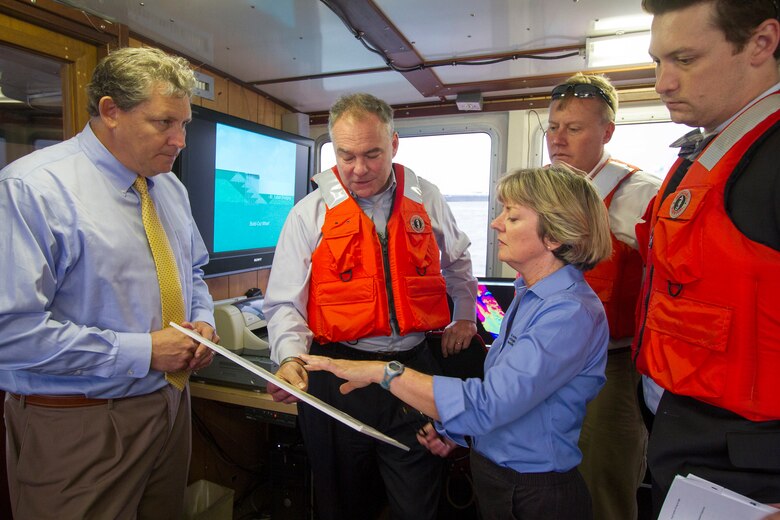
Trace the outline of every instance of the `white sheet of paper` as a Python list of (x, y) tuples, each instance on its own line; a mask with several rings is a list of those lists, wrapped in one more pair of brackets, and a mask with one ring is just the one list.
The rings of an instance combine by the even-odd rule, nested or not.
[(274, 374), (203, 337), (193, 330), (187, 329), (171, 322), (171, 326), (253, 373), (266, 380), (284, 389), (291, 394), (337, 420), (360, 432), (387, 443), (409, 452), (409, 447), (402, 443), (324, 402), (308, 393), (301, 390), (278, 378)]
[(757, 502), (690, 473), (687, 477), (676, 475), (659, 515), (659, 520), (687, 520), (691, 519), (706, 520), (761, 520), (770, 513), (778, 511), (774, 508)]

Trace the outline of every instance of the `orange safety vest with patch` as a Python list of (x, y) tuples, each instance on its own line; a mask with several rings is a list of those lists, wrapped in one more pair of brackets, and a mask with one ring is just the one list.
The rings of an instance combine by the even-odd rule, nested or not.
[[(634, 335), (636, 305), (642, 281), (642, 259), (638, 252), (619, 240), (610, 232), (612, 247), (612, 254), (610, 258), (599, 263), (595, 268), (584, 273), (584, 277), (603, 304), (606, 312), (611, 338), (616, 340)], [(632, 176), (639, 168), (610, 158), (593, 179), (598, 179), (599, 189), (609, 194), (603, 200), (608, 209), (615, 193), (621, 184)]]
[[(759, 100), (728, 125), (707, 147), (692, 165), (675, 191), (662, 201), (657, 197), (653, 207), (648, 248), (648, 265), (641, 298), (638, 328), (633, 347), (638, 369), (666, 389), (678, 394), (692, 397), (755, 421), (780, 420), (780, 392), (777, 387), (777, 375), (780, 371), (780, 316), (776, 299), (780, 291), (780, 252), (751, 240), (736, 228), (725, 210), (725, 189), (741, 159), (763, 134), (780, 121), (780, 96), (776, 93)], [(664, 193), (670, 174), (659, 192)]]
[(418, 179), (412, 171), (398, 164), (393, 164), (397, 186), (392, 210), (387, 223), (386, 240), (381, 240), (372, 221), (349, 194), (341, 181), (336, 167), (318, 174), (315, 178), (326, 206), (325, 220), (322, 229), (322, 239), (312, 255), (312, 270), (307, 308), (309, 327), (318, 343), (355, 341), (360, 338), (391, 335), (391, 309), (401, 335), (438, 329), (450, 324), (450, 314), (446, 294), (446, 283), (440, 270), (440, 252), (429, 217), (424, 207)]

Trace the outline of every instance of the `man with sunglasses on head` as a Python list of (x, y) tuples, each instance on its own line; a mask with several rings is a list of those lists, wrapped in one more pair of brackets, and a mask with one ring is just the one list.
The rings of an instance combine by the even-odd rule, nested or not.
[(657, 514), (676, 474), (694, 474), (761, 502), (780, 503), (780, 393), (777, 382), (780, 371), (780, 310), (775, 300), (780, 290), (780, 131), (780, 74), (778, 70), (780, 31), (777, 0), (643, 0), (643, 9), (654, 15), (649, 53), (656, 63), (656, 89), (674, 121), (698, 128), (685, 137), (680, 158), (671, 169), (653, 205), (646, 230), (637, 230), (638, 236), (647, 236), (647, 264), (634, 348), (637, 368), (664, 389), (657, 408), (648, 450), (648, 461), (653, 479), (653, 507)]
[(579, 467), (593, 498), (594, 518), (601, 520), (628, 520), (637, 518), (636, 492), (644, 476), (647, 433), (643, 423), (636, 393), (639, 377), (632, 365), (630, 351), (635, 319), (634, 311), (641, 284), (642, 262), (638, 252), (634, 229), (660, 185), (660, 180), (635, 167), (612, 158), (604, 148), (613, 135), (618, 101), (617, 92), (605, 76), (577, 74), (553, 89), (546, 138), (552, 163), (565, 163), (584, 172), (594, 183), (608, 208), (613, 247), (613, 256), (585, 273), (585, 277), (604, 305), (610, 328), (610, 339), (606, 372), (607, 382), (597, 397), (589, 403), (579, 442), (584, 457)]

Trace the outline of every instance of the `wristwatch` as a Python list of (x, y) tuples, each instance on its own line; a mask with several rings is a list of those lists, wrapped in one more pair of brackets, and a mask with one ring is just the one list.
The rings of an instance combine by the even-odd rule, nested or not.
[(399, 362), (394, 360), (389, 362), (385, 366), (383, 380), (379, 383), (382, 388), (386, 390), (390, 390), (390, 383), (394, 378), (400, 376), (404, 372), (405, 368), (403, 364)]

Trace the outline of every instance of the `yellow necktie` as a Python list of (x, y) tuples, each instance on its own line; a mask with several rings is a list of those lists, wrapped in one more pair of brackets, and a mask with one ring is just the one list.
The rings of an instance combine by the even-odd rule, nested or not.
[[(138, 176), (133, 185), (140, 195), (142, 220), (155, 264), (160, 292), (162, 312), (162, 324), (164, 329), (171, 322), (179, 324), (185, 320), (185, 314), (184, 303), (176, 260), (164, 229), (159, 219), (153, 202), (148, 192), (147, 182), (144, 177)], [(172, 373), (166, 373), (165, 377), (167, 381), (179, 390), (183, 390), (189, 377), (189, 371), (180, 371)]]

